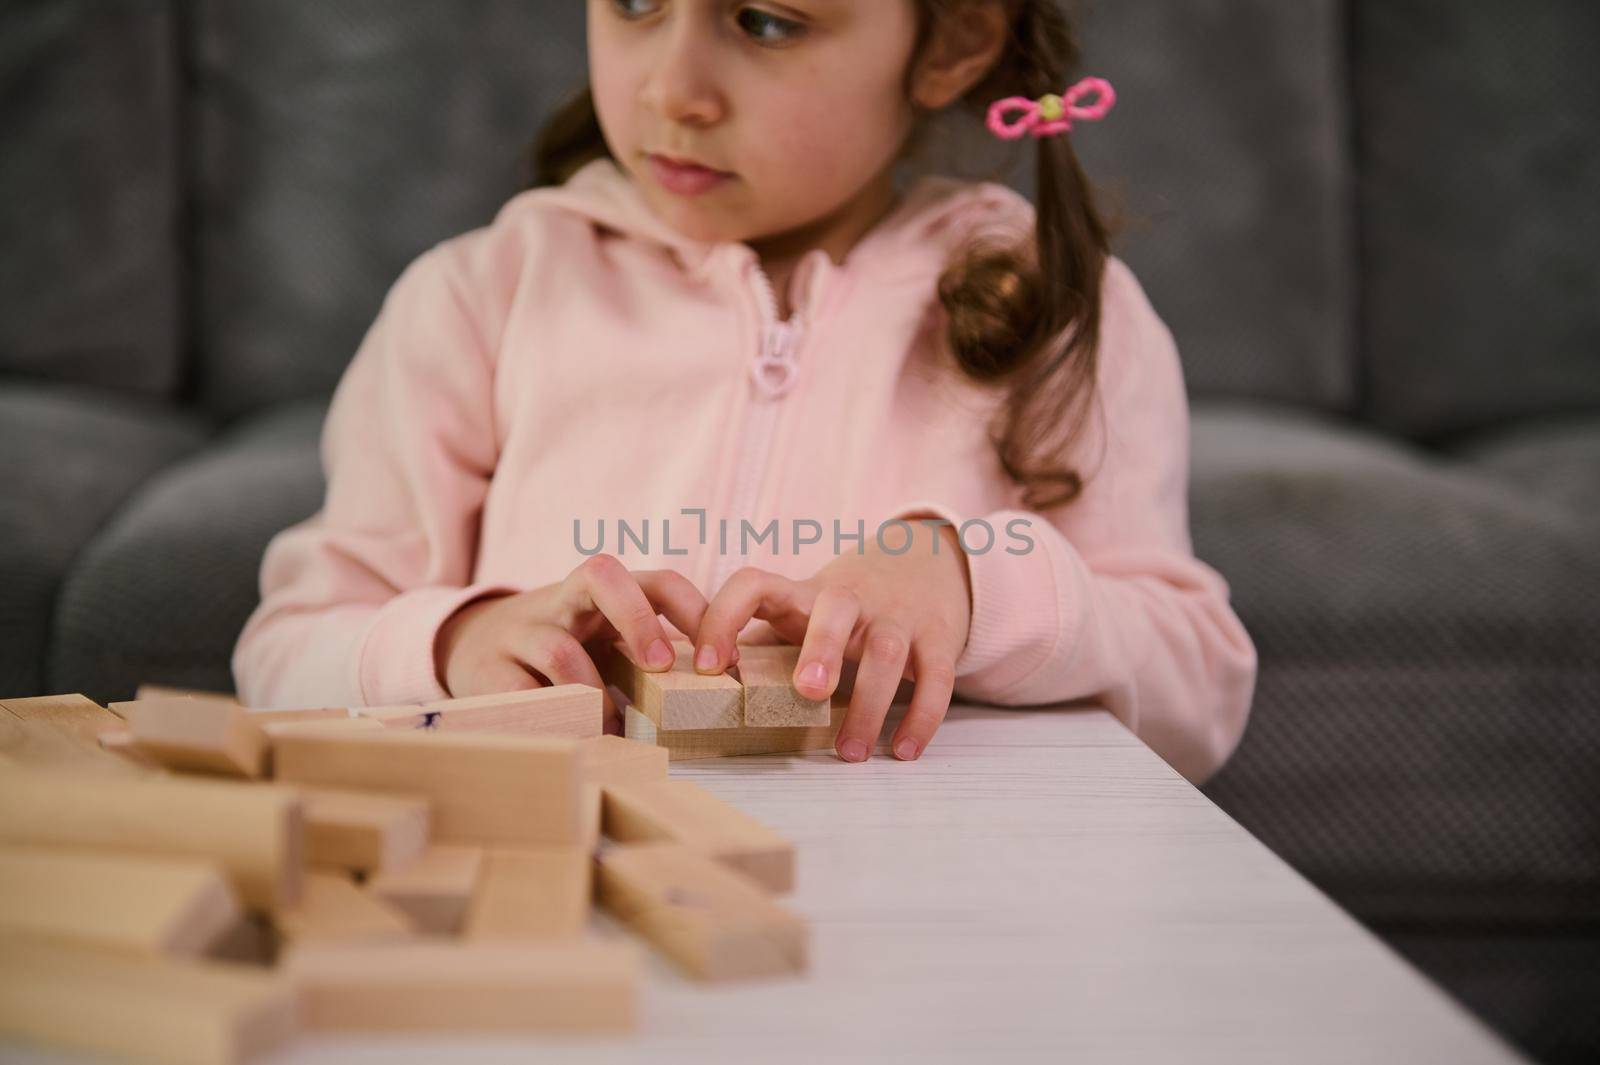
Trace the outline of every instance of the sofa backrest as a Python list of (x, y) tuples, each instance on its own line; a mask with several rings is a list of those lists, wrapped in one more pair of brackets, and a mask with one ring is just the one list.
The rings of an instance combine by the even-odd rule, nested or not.
[(1366, 0), (1356, 6), (1354, 43), (1356, 127), (1361, 173), (1358, 204), (1363, 252), (1361, 295), (1367, 421), (1422, 442), (1440, 442), (1524, 416), (1594, 410), (1600, 406), (1600, 5), (1591, 0), (1529, 0), (1518, 4), (1427, 0)]
[(197, 341), (201, 355), (199, 393), (210, 408), (229, 416), (287, 398), (331, 391), (404, 265), (437, 241), (490, 221), (497, 207), (519, 189), (519, 158), (554, 103), (583, 82), (583, 4), (505, 0), (325, 0), (287, 4), (269, 0), (184, 0), (191, 5), (194, 60), (191, 94), (199, 156), (194, 194), (198, 235)]
[(95, 384), (149, 396), (173, 397), (182, 376), (182, 141), (178, 127), (177, 30), (173, 6), (161, 0), (9, 0), (0, 7), (0, 374)]
[(1346, 106), (1346, 48), (1342, 0), (1193, 0), (1141, 2), (1094, 0), (1075, 4), (1086, 18), (1085, 73), (1107, 77), (1117, 89), (1118, 105), (1101, 123), (1076, 127), (1071, 134), (1092, 180), (1126, 205), (1135, 222), (1118, 246), (1176, 337), (1191, 394), (1239, 396), (1348, 413), (1355, 400), (1356, 360), (1352, 296), (1355, 283)]

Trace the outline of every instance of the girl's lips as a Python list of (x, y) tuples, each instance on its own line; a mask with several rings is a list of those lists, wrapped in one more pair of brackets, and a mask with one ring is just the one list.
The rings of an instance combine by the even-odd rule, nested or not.
[(651, 154), (648, 159), (656, 181), (668, 191), (678, 195), (695, 196), (709, 191), (734, 175), (728, 173), (698, 166), (678, 164), (661, 155)]

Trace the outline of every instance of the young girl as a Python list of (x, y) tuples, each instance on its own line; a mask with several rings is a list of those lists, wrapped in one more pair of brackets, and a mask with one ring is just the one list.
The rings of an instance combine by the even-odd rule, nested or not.
[[(507, 202), (489, 225), (434, 245), (403, 270), (335, 392), (321, 444), (328, 492), (320, 513), (276, 536), (263, 559), (262, 600), (240, 637), (232, 663), (241, 698), (252, 707), (397, 704), (563, 683), (602, 685), (591, 655), (616, 636), (649, 668), (669, 668), (672, 637), (693, 638), (702, 673), (736, 663), (735, 641), (799, 644), (798, 690), (822, 698), (855, 672), (836, 752), (847, 762), (869, 758), (901, 681), (912, 684), (908, 708), (888, 747), (896, 758), (917, 759), (937, 731), (953, 696), (1000, 706), (1086, 701), (1105, 706), (1190, 780), (1203, 782), (1235, 749), (1253, 697), (1257, 658), (1220, 575), (1193, 557), (1187, 519), (1188, 410), (1175, 342), (1128, 267), (1114, 256), (1070, 140), (1113, 104), (1110, 85), (1092, 78), (1066, 86), (1079, 51), (1055, 0), (588, 0), (590, 89), (552, 119), (536, 144), (537, 184)], [(990, 119), (990, 129), (1037, 152), (1038, 208), (1004, 185), (927, 175), (897, 190), (894, 165), (925, 137), (929, 116), (954, 106)]]

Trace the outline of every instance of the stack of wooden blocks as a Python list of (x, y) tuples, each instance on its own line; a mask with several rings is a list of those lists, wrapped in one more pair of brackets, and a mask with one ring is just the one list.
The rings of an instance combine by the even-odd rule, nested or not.
[(693, 645), (683, 640), (674, 640), (675, 664), (666, 672), (648, 672), (635, 665), (620, 642), (614, 643), (599, 667), (618, 705), (623, 707), (626, 738), (666, 748), (672, 760), (831, 749), (848, 705), (848, 684), (842, 684), (831, 699), (808, 699), (791, 684), (800, 648), (788, 645), (740, 645), (738, 663), (726, 674), (700, 675), (692, 668)]
[[(625, 708), (643, 742), (604, 734), (601, 691), (577, 684), (406, 707), (251, 712), (225, 696), (142, 687), (136, 701), (103, 707), (80, 695), (0, 701), (0, 1034), (143, 1060), (229, 1063), (279, 1044), (300, 1030), (618, 1032), (635, 1027), (640, 958), (634, 941), (589, 927), (593, 902), (701, 981), (765, 978), (805, 971), (807, 926), (773, 897), (793, 890), (794, 853), (789, 841), (694, 783), (667, 776), (668, 758), (831, 745), (838, 707), (827, 725), (749, 726), (750, 693), (726, 677), (630, 672), (625, 657), (607, 663), (607, 678), (645, 704)], [(800, 696), (747, 667), (758, 715), (769, 698), (792, 713)]]

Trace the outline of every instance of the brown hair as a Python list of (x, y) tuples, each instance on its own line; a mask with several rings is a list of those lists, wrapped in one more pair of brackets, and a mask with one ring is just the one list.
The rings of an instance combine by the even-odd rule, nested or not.
[[(1004, 471), (1024, 489), (1024, 506), (1038, 511), (1071, 503), (1084, 488), (1080, 472), (1064, 466), (1063, 456), (1084, 429), (1097, 375), (1102, 278), (1112, 236), (1067, 133), (1033, 140), (1037, 147), (1036, 223), (1034, 249), (975, 243), (947, 266), (936, 289), (948, 318), (948, 342), (959, 366), (973, 381), (1006, 385), (1006, 398), (989, 433)], [(1082, 56), (1072, 22), (1056, 0), (1004, 0), (1011, 28), (1004, 51), (989, 74), (956, 104), (982, 122), (992, 101), (1011, 94), (1033, 98), (1064, 91)], [(610, 155), (587, 86), (552, 115), (529, 150), (533, 187), (561, 184), (587, 162)], [(937, 21), (970, 0), (916, 0), (918, 34), (906, 84)], [(909, 156), (924, 139), (930, 114), (924, 112), (899, 155)]]

